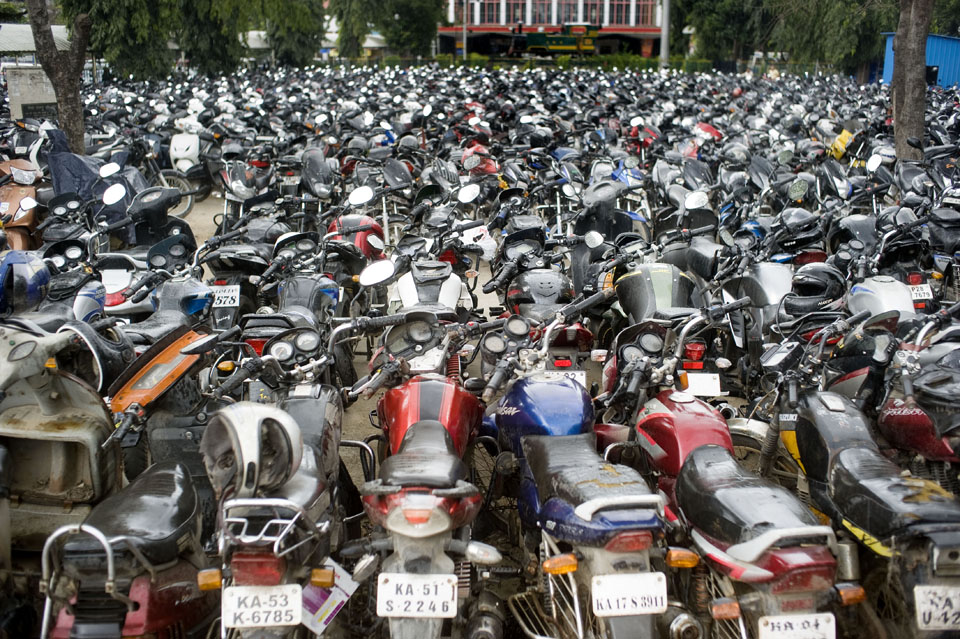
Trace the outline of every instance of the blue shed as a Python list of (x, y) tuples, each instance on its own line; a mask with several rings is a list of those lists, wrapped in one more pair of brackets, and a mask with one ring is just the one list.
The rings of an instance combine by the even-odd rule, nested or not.
[[(932, 34), (927, 37), (926, 54), (926, 66), (931, 67), (938, 67), (937, 84), (941, 86), (951, 86), (960, 83), (960, 38)], [(884, 63), (882, 81), (888, 84), (892, 81), (894, 55), (893, 50), (894, 33), (884, 33), (886, 38)]]

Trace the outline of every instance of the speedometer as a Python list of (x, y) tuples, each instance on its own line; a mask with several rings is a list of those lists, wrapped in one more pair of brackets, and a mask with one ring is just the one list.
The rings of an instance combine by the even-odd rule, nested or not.
[(270, 346), (268, 354), (271, 355), (281, 362), (289, 360), (294, 355), (294, 347), (290, 343), (283, 341), (278, 341)]
[(309, 353), (314, 351), (319, 347), (320, 341), (320, 336), (316, 333), (309, 330), (298, 335), (295, 340), (295, 347), (301, 351)]
[(65, 251), (64, 254), (67, 259), (73, 260), (77, 260), (81, 258), (83, 254), (83, 252), (81, 248), (77, 246), (68, 246)]
[(416, 343), (424, 343), (430, 340), (433, 334), (432, 328), (430, 324), (424, 321), (415, 321), (407, 325), (407, 334), (412, 341)]

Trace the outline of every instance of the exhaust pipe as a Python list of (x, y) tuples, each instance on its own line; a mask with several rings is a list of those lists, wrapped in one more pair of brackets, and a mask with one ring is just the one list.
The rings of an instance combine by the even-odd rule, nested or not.
[(491, 592), (484, 590), (479, 596), (472, 616), (466, 628), (465, 639), (503, 639), (504, 631), (505, 612), (503, 608), (503, 601)]
[(684, 610), (676, 606), (670, 606), (665, 613), (660, 616), (657, 622), (661, 637), (667, 637), (671, 639), (700, 639), (706, 636), (703, 626), (697, 618)]
[(739, 413), (738, 409), (732, 405), (728, 403), (721, 403), (717, 408), (721, 415), (725, 420), (730, 420), (738, 417)]

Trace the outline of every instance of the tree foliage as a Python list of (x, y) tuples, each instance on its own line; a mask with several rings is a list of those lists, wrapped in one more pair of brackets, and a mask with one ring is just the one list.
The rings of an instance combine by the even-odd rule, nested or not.
[(181, 27), (176, 39), (184, 55), (197, 70), (205, 74), (228, 73), (236, 69), (247, 49), (240, 38), (240, 25), (234, 16), (221, 14), (216, 10), (217, 0), (180, 0), (180, 8), (182, 16)]
[(267, 36), (277, 61), (283, 64), (301, 66), (311, 63), (321, 46), (324, 33), (324, 11), (322, 0), (286, 0), (282, 17), (274, 15), (267, 21)]
[(437, 26), (443, 17), (444, 5), (441, 0), (383, 0), (378, 9), (376, 25), (391, 50), (403, 56), (428, 55), (437, 32)]
[(937, 0), (934, 5), (931, 23), (931, 32), (941, 35), (946, 35), (956, 37), (960, 36), (960, 0)]
[(22, 23), (27, 21), (26, 10), (22, 4), (7, 2), (0, 2), (0, 23)]
[(349, 58), (355, 58), (360, 57), (363, 51), (363, 43), (370, 30), (368, 19), (378, 10), (372, 0), (330, 0), (329, 6), (332, 16), (336, 19), (339, 29), (337, 45), (340, 57)]
[(81, 14), (89, 15), (91, 23), (90, 48), (109, 62), (113, 70), (119, 75), (131, 74), (140, 77), (158, 77), (168, 75), (175, 54), (168, 48), (168, 42), (179, 25), (180, 13), (179, 0), (60, 0), (65, 17), (70, 20)]

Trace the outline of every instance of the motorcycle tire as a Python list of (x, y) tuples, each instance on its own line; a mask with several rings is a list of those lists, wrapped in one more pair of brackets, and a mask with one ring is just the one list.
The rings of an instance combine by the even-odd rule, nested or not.
[[(340, 460), (339, 465), (338, 483), (339, 485), (339, 500), (340, 504), (343, 509), (345, 517), (349, 517), (363, 512), (363, 505), (361, 496), (343, 460)], [(361, 519), (358, 518), (346, 524), (346, 535), (348, 539), (359, 539), (362, 535), (362, 528)]]
[[(781, 443), (769, 478), (793, 493), (797, 494), (800, 470), (796, 462)], [(753, 473), (758, 473), (762, 442), (740, 434), (731, 434), (735, 456), (741, 466)], [(809, 497), (804, 495), (800, 497), (803, 500)]]
[(353, 353), (349, 345), (344, 343), (334, 346), (334, 357), (335, 359), (334, 368), (341, 388), (350, 388), (358, 381), (358, 377), (354, 363)]
[[(181, 172), (171, 169), (164, 169), (152, 178), (150, 184), (152, 186), (162, 186), (170, 188), (176, 188), (183, 193), (191, 193), (194, 189), (193, 184)], [(169, 211), (169, 214), (181, 219), (186, 217), (192, 210), (195, 197), (191, 194), (183, 197), (179, 205)]]

